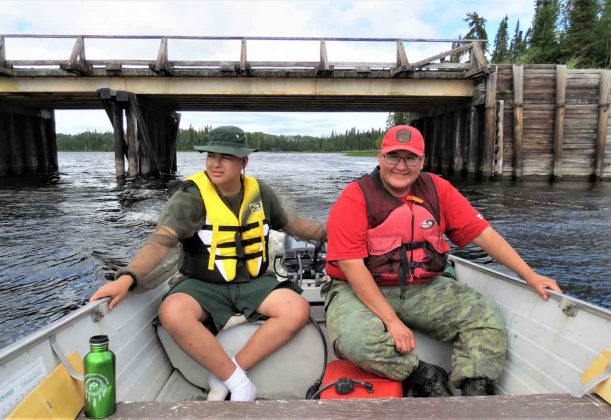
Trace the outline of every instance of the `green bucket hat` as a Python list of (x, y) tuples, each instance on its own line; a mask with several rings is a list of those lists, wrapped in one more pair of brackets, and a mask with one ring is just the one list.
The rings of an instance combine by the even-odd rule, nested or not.
[(208, 144), (204, 145), (198, 145), (194, 146), (194, 149), (200, 152), (207, 152), (228, 154), (241, 158), (245, 157), (249, 154), (258, 150), (245, 147), (246, 145), (246, 135), (244, 131), (237, 127), (233, 126), (221, 126), (210, 131), (208, 138)]

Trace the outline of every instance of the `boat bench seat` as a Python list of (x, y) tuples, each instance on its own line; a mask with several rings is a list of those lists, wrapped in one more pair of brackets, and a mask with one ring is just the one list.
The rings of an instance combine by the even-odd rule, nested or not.
[[(312, 324), (308, 324), (288, 343), (269, 356), (248, 372), (248, 376), (256, 385), (258, 398), (267, 399), (297, 399), (304, 398), (308, 388), (319, 378), (323, 370), (324, 358), (323, 343), (317, 330)], [(192, 359), (179, 348), (162, 325), (158, 325), (157, 333), (166, 352), (173, 366), (191, 383), (201, 388), (209, 389), (208, 381), (210, 374), (207, 370)], [(221, 330), (216, 337), (228, 354), (235, 355), (261, 325), (260, 323), (243, 323), (232, 327)], [(329, 356), (333, 357), (330, 351)]]

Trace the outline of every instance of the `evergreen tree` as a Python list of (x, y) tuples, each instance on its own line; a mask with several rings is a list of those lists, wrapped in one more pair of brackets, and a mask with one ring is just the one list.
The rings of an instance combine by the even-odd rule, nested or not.
[(488, 48), (487, 33), (485, 27), (486, 19), (480, 16), (479, 16), (477, 12), (470, 12), (472, 13), (467, 13), (467, 17), (463, 20), (468, 24), (469, 30), (465, 36), (466, 39), (481, 39), (485, 40), (481, 45), (483, 53), (485, 54)]
[[(450, 56), (450, 62), (453, 63), (460, 63), (463, 53), (458, 52), (460, 53), (452, 54)], [(451, 49), (455, 49), (465, 44), (458, 42), (452, 42)], [(457, 39), (463, 39), (462, 35), (458, 35)]]
[(508, 63), (510, 60), (510, 56), (508, 46), (508, 17), (506, 14), (504, 18), (500, 23), (494, 43), (494, 48), (491, 59), (492, 63)]
[(526, 43), (524, 35), (523, 37), (523, 32), (520, 28), (520, 23), (518, 19), (515, 29), (513, 37), (510, 44), (509, 53), (510, 59), (512, 63), (516, 62), (525, 54), (526, 50)]
[(605, 0), (603, 7), (601, 16), (596, 25), (594, 32), (594, 38), (596, 42), (593, 49), (593, 58), (594, 56), (593, 65), (596, 67), (611, 69), (611, 0)]
[(567, 4), (567, 27), (566, 32), (562, 38), (560, 49), (560, 59), (562, 62), (575, 61), (579, 67), (592, 67), (596, 61), (595, 54), (595, 50), (598, 40), (595, 39), (596, 34), (593, 29), (596, 27), (599, 8), (598, 0), (569, 0)]
[(388, 116), (386, 122), (386, 130), (397, 125), (409, 125), (411, 121), (411, 117), (409, 113), (395, 112), (396, 113), (391, 112)]
[(555, 63), (559, 55), (558, 36), (556, 27), (560, 10), (559, 0), (537, 0), (535, 4), (535, 14), (533, 18), (533, 24), (529, 39), (530, 46), (529, 53), (529, 61), (533, 63)]

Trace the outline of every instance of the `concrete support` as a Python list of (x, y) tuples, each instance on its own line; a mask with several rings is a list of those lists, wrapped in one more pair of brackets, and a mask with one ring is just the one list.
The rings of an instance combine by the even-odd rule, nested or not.
[[(163, 108), (149, 103), (131, 92), (121, 91), (113, 91), (109, 89), (99, 89), (98, 94), (113, 126), (115, 133), (115, 161), (117, 178), (123, 178), (125, 174), (124, 158), (128, 160), (128, 176), (159, 177), (173, 175), (176, 171), (176, 142), (180, 119), (180, 115), (171, 110)], [(127, 132), (125, 137), (123, 119), (125, 115)]]
[(0, 176), (16, 176), (28, 174), (42, 174), (55, 172), (58, 168), (54, 115), (53, 111), (46, 110), (9, 107), (11, 108), (0, 108)]

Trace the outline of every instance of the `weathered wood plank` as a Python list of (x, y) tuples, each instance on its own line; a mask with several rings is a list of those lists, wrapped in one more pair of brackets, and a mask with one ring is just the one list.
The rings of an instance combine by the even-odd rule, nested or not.
[(496, 90), (497, 72), (489, 73), (486, 83), (485, 116), (485, 134), (483, 156), (483, 171), (484, 175), (489, 176), (493, 175), (494, 170), (493, 166), (494, 162), (493, 158), (494, 154), (494, 148), (496, 128)]
[(405, 50), (402, 39), (396, 42), (396, 63), (394, 68), (392, 69), (391, 74), (393, 77), (397, 75), (405, 72), (411, 70), (410, 66)]
[[(454, 54), (468, 50), (472, 48), (472, 44), (468, 44), (460, 47), (454, 48), (450, 50), (428, 57), (411, 64), (411, 68), (417, 68), (421, 66), (425, 65), (441, 58)], [(478, 65), (478, 67), (483, 67), (483, 65), (481, 66)], [(484, 64), (485, 66), (485, 61)]]
[(331, 70), (328, 59), (327, 52), (326, 43), (323, 39), (320, 42), (320, 61), (318, 65), (318, 72), (328, 72)]
[(151, 70), (152, 70), (158, 74), (165, 75), (175, 75), (172, 66), (168, 62), (168, 42), (167, 37), (161, 38), (157, 59), (154, 65), (151, 66)]
[(131, 177), (135, 177), (139, 174), (138, 155), (138, 143), (136, 127), (137, 127), (137, 118), (134, 112), (132, 112), (131, 108), (127, 106), (126, 111), (127, 134), (128, 152), (128, 175)]
[(611, 84), (611, 70), (601, 70), (600, 75), (600, 87), (598, 111), (598, 120), (595, 152), (594, 167), (594, 176), (597, 178), (602, 178), (604, 166), (605, 149), (607, 140), (608, 108), (609, 110), (609, 91)]
[(247, 60), (247, 40), (242, 38), (241, 42), (240, 59), (240, 70), (242, 74), (250, 74), (250, 71), (251, 67)]
[(611, 407), (599, 398), (590, 396), (578, 399), (565, 395), (543, 395), (471, 397), (373, 399), (266, 401), (244, 402), (209, 402), (205, 401), (163, 402), (119, 402), (114, 418), (304, 418), (366, 418), (401, 419), (418, 417), (437, 418), (514, 418), (518, 417), (533, 418), (609, 418), (611, 414)]
[(454, 160), (452, 166), (453, 172), (458, 173), (462, 172), (463, 166), (463, 154), (465, 137), (463, 128), (462, 128), (464, 119), (462, 111), (459, 111), (454, 114), (454, 129), (453, 133), (454, 137)]
[(498, 102), (498, 107), (496, 117), (497, 121), (496, 134), (496, 139), (495, 150), (493, 175), (501, 177), (503, 173), (504, 147), (504, 101), (500, 100)]
[(513, 65), (513, 89), (514, 93), (513, 108), (513, 121), (514, 143), (514, 176), (517, 178), (521, 178), (523, 173), (523, 70), (523, 66), (519, 65)]
[(115, 100), (112, 103), (112, 115), (113, 117), (112, 122), (113, 126), (115, 143), (114, 142), (115, 162), (115, 171), (117, 180), (125, 178), (124, 152), (125, 153), (124, 147), (125, 141), (124, 142), (123, 119), (123, 110), (119, 104)]

